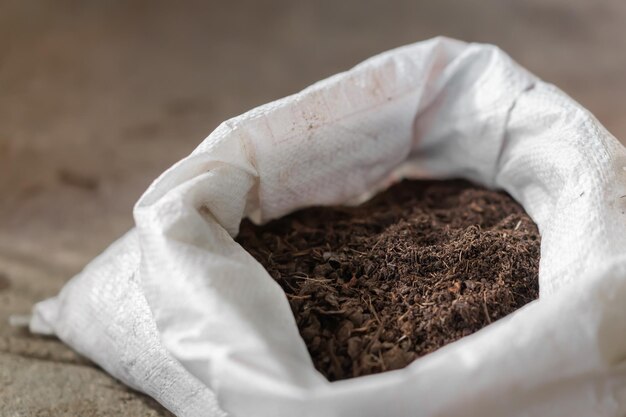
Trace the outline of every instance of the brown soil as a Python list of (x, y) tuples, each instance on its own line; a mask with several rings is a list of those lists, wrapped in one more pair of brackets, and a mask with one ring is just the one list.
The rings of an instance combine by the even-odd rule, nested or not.
[(393, 187), (361, 206), (312, 208), (300, 211), (260, 227), (244, 221), (238, 240), (268, 271), (286, 292), (300, 331), (317, 369), (331, 381), (402, 368), (417, 358), (478, 330), (510, 313), (538, 297), (538, 270), (540, 238), (535, 225), (520, 206), (506, 194), (482, 189), (462, 181), (406, 181)]

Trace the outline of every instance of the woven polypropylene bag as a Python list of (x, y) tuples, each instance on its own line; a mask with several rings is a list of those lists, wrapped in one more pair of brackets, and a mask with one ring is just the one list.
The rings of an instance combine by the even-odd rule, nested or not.
[[(193, 153), (159, 176), (133, 208), (136, 226), (70, 281), (58, 296), (36, 305), (30, 327), (35, 332), (52, 333), (127, 384), (150, 395), (179, 416), (293, 417), (430, 416), (625, 416), (626, 410), (626, 150), (587, 111), (556, 88), (533, 77), (495, 47), (437, 38), (384, 53), (301, 92), (222, 123)], [(283, 292), (263, 268), (233, 240), (243, 216), (261, 223), (306, 206), (359, 202), (402, 178), (466, 178), (488, 187), (504, 189), (520, 202), (538, 225), (541, 233), (540, 299), (480, 331), (421, 358), (401, 370), (330, 383), (314, 369)]]

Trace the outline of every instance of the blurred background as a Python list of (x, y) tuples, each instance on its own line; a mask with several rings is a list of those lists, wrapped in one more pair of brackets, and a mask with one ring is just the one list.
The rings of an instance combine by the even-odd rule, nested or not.
[(10, 313), (28, 313), (33, 303), (55, 294), (67, 280), (132, 224), (132, 205), (154, 177), (189, 152), (222, 121), (264, 103), (295, 92), (320, 79), (347, 69), (372, 55), (394, 47), (440, 35), (497, 45), (543, 79), (555, 84), (591, 110), (615, 136), (626, 142), (626, 119), (622, 114), (626, 101), (626, 4), (621, 0), (443, 0), (371, 1), (367, 0), (267, 1), (36, 1), (0, 0), (0, 408), (12, 415), (167, 415), (156, 403), (126, 389), (55, 340), (34, 337), (6, 325)]

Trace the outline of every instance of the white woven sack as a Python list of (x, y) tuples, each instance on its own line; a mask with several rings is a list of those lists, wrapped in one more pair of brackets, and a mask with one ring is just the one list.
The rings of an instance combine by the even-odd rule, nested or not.
[[(159, 176), (133, 208), (136, 226), (70, 281), (58, 296), (36, 305), (31, 325), (33, 332), (54, 334), (128, 385), (148, 394), (179, 416), (288, 417), (515, 416), (625, 416), (626, 407), (626, 150), (583, 108), (554, 87), (535, 78), (495, 47), (438, 38), (383, 53), (301, 92), (222, 123), (193, 153)], [(540, 299), (480, 331), (413, 362), (405, 369), (330, 383), (314, 369), (283, 292), (263, 268), (233, 240), (243, 216), (263, 222), (302, 207), (359, 202), (402, 178), (466, 178), (486, 186), (508, 191), (533, 217), (541, 232)]]

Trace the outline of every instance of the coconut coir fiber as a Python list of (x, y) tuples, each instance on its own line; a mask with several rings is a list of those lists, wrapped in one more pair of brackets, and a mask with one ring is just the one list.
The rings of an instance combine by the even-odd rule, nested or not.
[(482, 189), (462, 181), (404, 181), (359, 207), (321, 207), (305, 209), (258, 228), (245, 220), (237, 241), (258, 260), (285, 291), (302, 337), (318, 370), (330, 380), (337, 380), (401, 368), (417, 358), (478, 330), (510, 313), (538, 297), (538, 271), (540, 236), (535, 225), (520, 206), (506, 194)]

